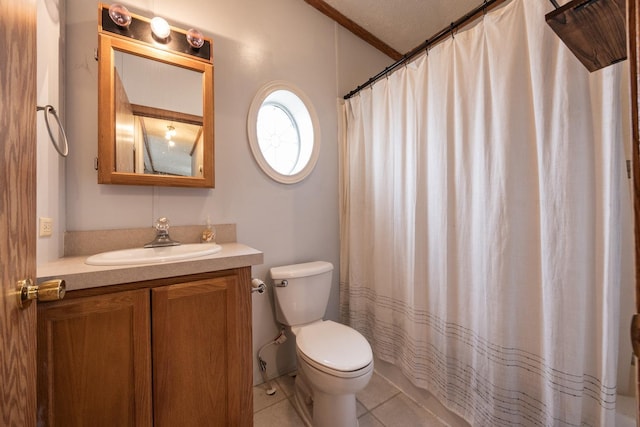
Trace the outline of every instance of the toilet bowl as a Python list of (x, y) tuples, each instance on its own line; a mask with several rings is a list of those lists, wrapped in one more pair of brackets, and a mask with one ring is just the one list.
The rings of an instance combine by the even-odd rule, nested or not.
[(331, 286), (332, 264), (323, 261), (272, 268), (270, 272), (275, 284), (276, 316), (280, 322), (290, 327), (296, 339), (296, 358), (298, 369), (295, 385), (295, 406), (308, 427), (356, 427), (358, 423), (356, 413), (356, 393), (366, 387), (373, 373), (373, 357), (371, 348), (366, 338), (353, 328), (330, 320), (322, 320), (326, 307)]
[(299, 328), (295, 331), (298, 371), (295, 400), (297, 408), (308, 425), (316, 427), (332, 426), (337, 427), (357, 427), (355, 394), (366, 387), (373, 373), (373, 358), (370, 346), (362, 335), (350, 327), (331, 321), (324, 321)]

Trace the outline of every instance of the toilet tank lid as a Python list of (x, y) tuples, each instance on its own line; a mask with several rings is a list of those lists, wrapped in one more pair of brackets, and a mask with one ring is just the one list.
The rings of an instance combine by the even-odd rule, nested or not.
[(270, 272), (272, 279), (288, 279), (304, 277), (316, 275), (331, 271), (333, 270), (333, 266), (331, 263), (323, 261), (315, 261), (306, 263), (296, 264), (271, 268)]

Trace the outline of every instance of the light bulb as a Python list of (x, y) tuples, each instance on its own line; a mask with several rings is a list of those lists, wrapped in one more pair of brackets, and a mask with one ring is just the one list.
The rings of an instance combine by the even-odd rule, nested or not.
[(160, 17), (154, 17), (150, 23), (153, 34), (159, 39), (163, 40), (168, 38), (171, 32), (170, 27), (166, 20)]
[(186, 38), (188, 42), (193, 48), (197, 49), (201, 48), (204, 44), (204, 38), (201, 32), (195, 29), (189, 29), (186, 34)]
[(171, 140), (172, 137), (176, 135), (177, 132), (176, 131), (174, 126), (170, 125), (167, 126), (167, 130), (165, 133), (165, 137), (167, 140)]
[(118, 4), (114, 4), (109, 7), (109, 15), (113, 22), (120, 27), (127, 28), (130, 24), (132, 20), (131, 14), (125, 6)]

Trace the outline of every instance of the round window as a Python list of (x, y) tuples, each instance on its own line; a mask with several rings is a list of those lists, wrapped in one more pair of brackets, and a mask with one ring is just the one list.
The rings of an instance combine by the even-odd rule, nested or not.
[(304, 93), (289, 83), (278, 81), (269, 83), (261, 88), (256, 95), (250, 107), (247, 126), (250, 145), (254, 157), (261, 168), (266, 174), (276, 181), (287, 184), (296, 183), (302, 180), (311, 173), (318, 159), (320, 142), (318, 120), (310, 102)]

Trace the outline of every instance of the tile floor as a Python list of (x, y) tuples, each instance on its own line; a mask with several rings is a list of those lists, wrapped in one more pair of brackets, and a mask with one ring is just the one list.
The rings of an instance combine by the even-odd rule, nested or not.
[[(360, 427), (391, 427), (395, 426), (410, 427), (443, 427), (447, 425), (430, 412), (420, 406), (380, 375), (374, 372), (371, 380), (367, 387), (357, 395), (357, 413)], [(288, 374), (271, 381), (273, 387), (278, 391), (272, 396), (266, 394), (266, 384), (259, 385), (253, 388), (254, 408), (254, 427), (303, 427), (304, 424), (294, 408), (293, 397), (294, 378)]]

